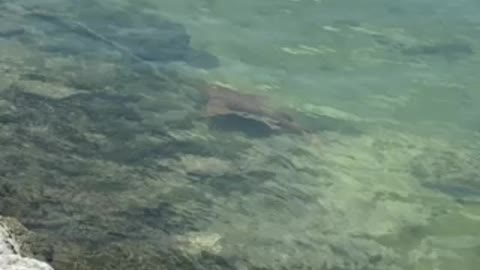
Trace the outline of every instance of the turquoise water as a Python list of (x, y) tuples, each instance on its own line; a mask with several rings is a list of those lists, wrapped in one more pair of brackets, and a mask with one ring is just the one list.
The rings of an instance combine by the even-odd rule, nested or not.
[(479, 68), (480, 6), (476, 1), (285, 0), (229, 1), (146, 0), (138, 1), (114, 0), (94, 1), (25, 0), (21, 1), (0, 1), (0, 200), (0, 214), (17, 218), (33, 233), (30, 252), (59, 269), (307, 269), (333, 270), (368, 269), (423, 270), (476, 269), (480, 261), (480, 90)]

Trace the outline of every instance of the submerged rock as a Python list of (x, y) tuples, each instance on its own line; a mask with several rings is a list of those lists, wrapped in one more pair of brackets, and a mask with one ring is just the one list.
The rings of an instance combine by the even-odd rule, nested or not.
[(16, 90), (26, 93), (45, 98), (55, 100), (59, 100), (73, 96), (84, 92), (83, 91), (66, 86), (60, 83), (49, 82), (45, 82), (34, 80), (19, 80), (11, 86)]
[(304, 133), (305, 129), (297, 124), (290, 115), (274, 108), (268, 103), (268, 98), (264, 96), (241, 93), (223, 85), (217, 84), (207, 84), (204, 88), (200, 88), (207, 100), (205, 108), (205, 116), (211, 120), (218, 127), (229, 130), (237, 130), (242, 131), (247, 134), (256, 136), (269, 135), (275, 132)]
[(179, 249), (189, 254), (194, 255), (200, 254), (203, 252), (208, 252), (212, 254), (217, 254), (221, 252), (222, 248), (220, 244), (220, 241), (222, 237), (219, 233), (197, 232), (190, 232), (184, 235), (179, 235), (175, 237), (176, 244)]
[(191, 155), (182, 155), (178, 163), (181, 169), (183, 169), (186, 173), (190, 174), (199, 175), (204, 175), (211, 176), (222, 175), (234, 169), (230, 161), (220, 159), (213, 157), (206, 157)]

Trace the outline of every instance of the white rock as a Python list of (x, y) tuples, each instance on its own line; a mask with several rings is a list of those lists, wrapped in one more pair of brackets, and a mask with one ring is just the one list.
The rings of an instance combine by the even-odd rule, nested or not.
[(39, 261), (35, 259), (24, 257), (20, 254), (19, 246), (14, 238), (13, 234), (10, 232), (8, 227), (6, 223), (2, 217), (0, 217), (0, 269), (3, 270), (54, 270), (51, 266), (43, 262)]
[(53, 268), (47, 264), (34, 259), (23, 257), (19, 255), (15, 254), (11, 254), (9, 255), (0, 255), (0, 269), (5, 270), (53, 270)]

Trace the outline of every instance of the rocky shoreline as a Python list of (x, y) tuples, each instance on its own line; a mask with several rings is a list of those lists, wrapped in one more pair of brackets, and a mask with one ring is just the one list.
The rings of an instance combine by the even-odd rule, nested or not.
[(16, 219), (3, 217), (0, 216), (0, 269), (5, 270), (54, 270), (51, 266), (46, 263), (30, 257), (28, 250), (28, 245), (24, 245), (25, 235), (29, 233), (26, 228), (21, 225)]

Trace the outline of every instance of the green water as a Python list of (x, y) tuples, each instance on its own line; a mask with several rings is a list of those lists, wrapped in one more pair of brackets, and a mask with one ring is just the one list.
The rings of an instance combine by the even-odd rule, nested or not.
[[(476, 269), (480, 261), (480, 81), (479, 75), (480, 5), (474, 0), (447, 1), (259, 0), (230, 1), (204, 0), (5, 1), (0, 3), (0, 214), (17, 218), (32, 232), (32, 255), (51, 263), (57, 269), (214, 269), (425, 270)], [(237, 91), (230, 98), (221, 91)]]

